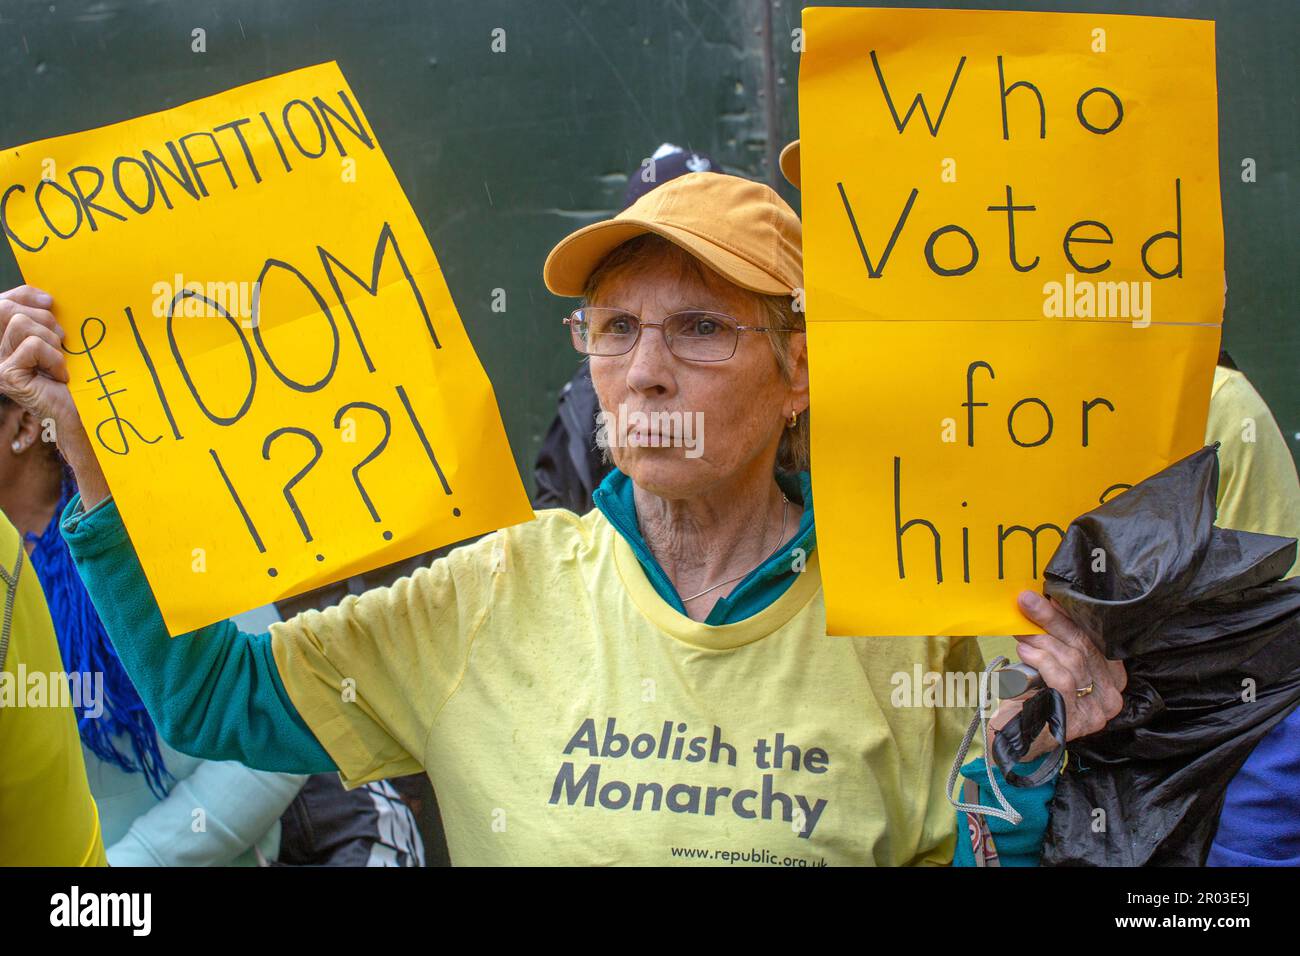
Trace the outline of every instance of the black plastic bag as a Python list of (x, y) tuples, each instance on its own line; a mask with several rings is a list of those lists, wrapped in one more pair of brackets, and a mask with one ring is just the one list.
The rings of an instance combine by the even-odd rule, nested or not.
[(1067, 768), (1057, 783), (1042, 865), (1203, 865), (1216, 832), (1225, 789), (1258, 742), (1300, 703), (1300, 578), (1281, 581), (1296, 557), (1296, 540), (1214, 527), (1218, 473), (1217, 445), (1202, 449), (1074, 521), (1046, 570), (1045, 590), (1110, 658), (1125, 661), (1128, 679), (1122, 712), (1101, 732), (1069, 743)]

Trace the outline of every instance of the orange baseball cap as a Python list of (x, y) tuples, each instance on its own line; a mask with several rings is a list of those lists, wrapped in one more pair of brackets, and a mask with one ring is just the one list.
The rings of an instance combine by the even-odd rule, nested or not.
[(735, 176), (713, 172), (697, 172), (679, 176), (651, 190), (613, 218), (583, 227), (561, 240), (548, 255), (542, 272), (547, 289), (560, 296), (581, 296), (593, 271), (616, 247), (637, 236), (652, 232), (674, 243), (737, 286), (766, 295), (791, 294), (802, 286), (801, 222), (791, 208), (771, 187)]

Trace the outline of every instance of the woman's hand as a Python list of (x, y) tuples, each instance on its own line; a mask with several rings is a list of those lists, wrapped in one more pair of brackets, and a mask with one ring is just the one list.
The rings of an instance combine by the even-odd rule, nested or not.
[(75, 416), (75, 409), (67, 383), (69, 379), (62, 347), (63, 330), (52, 313), (53, 299), (47, 293), (29, 286), (21, 286), (0, 294), (0, 391), (40, 420), (53, 419), (58, 426), (70, 415)]
[[(1067, 740), (1073, 740), (1100, 731), (1122, 709), (1122, 693), (1128, 680), (1123, 662), (1106, 659), (1097, 647), (1055, 602), (1030, 591), (1020, 593), (1018, 604), (1023, 613), (1047, 633), (1016, 637), (1020, 659), (1038, 671), (1046, 685), (1057, 690), (1065, 701)], [(1002, 703), (989, 722), (995, 731), (1006, 725), (1035, 691)], [(1050, 750), (1057, 744), (1045, 727), (1023, 760), (1028, 761)]]
[(53, 314), (53, 299), (48, 293), (30, 286), (22, 286), (0, 294), (0, 391), (42, 422), (53, 421), (56, 441), (60, 451), (73, 469), (85, 508), (89, 509), (108, 496), (109, 491), (79, 417), (68, 386), (69, 375), (62, 346), (64, 331)]

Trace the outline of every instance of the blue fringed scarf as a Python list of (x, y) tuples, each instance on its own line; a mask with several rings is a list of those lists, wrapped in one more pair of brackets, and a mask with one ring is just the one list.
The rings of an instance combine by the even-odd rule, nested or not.
[[(36, 542), (31, 560), (46, 597), (66, 672), (103, 675), (103, 711), (98, 718), (86, 716), (84, 705), (76, 707), (81, 740), (97, 757), (129, 773), (144, 772), (150, 789), (159, 799), (167, 795), (169, 775), (158, 747), (158, 736), (153, 722), (111, 644), (99, 616), (81, 580), (59, 528), (61, 517), (76, 488), (71, 478), (65, 474), (61, 496), (53, 519), (40, 536), (29, 532), (25, 537)], [(117, 741), (129, 742), (131, 754), (123, 753)]]

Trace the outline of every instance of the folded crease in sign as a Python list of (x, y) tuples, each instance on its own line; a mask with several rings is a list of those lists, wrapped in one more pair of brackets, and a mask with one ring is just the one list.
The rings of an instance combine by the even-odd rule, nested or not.
[(1257, 743), (1300, 704), (1300, 578), (1282, 580), (1296, 559), (1296, 540), (1214, 527), (1218, 463), (1217, 444), (1194, 453), (1074, 521), (1046, 571), (1045, 591), (1084, 629), (1108, 658), (1124, 661), (1128, 676), (1121, 713), (1100, 733), (1070, 742), (1068, 766), (1057, 783), (1042, 861), (1044, 865), (1203, 865), (1215, 835), (1226, 789)]

